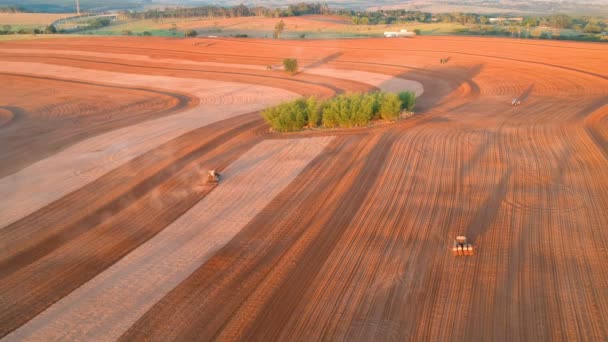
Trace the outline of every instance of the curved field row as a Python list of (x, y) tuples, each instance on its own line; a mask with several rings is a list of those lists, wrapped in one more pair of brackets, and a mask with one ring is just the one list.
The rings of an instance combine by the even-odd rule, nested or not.
[[(42, 160), (0, 180), (0, 191), (11, 199), (0, 204), (0, 227), (4, 227), (81, 187), (124, 163), (193, 129), (240, 114), (253, 110), (261, 109), (298, 95), (278, 89), (216, 81), (204, 83), (198, 80), (190, 79), (115, 73), (111, 72), (20, 62), (6, 62), (1, 65), (0, 70), (26, 73), (34, 67), (37, 75), (52, 77), (73, 77), (79, 79), (92, 78), (103, 83), (145, 86), (153, 84), (157, 87), (189, 92), (199, 98), (199, 106), (179, 114), (140, 123), (136, 126), (122, 128), (84, 140), (46, 159)], [(40, 189), (44, 189), (44, 195), (40, 195)], [(46, 177), (39, 177), (43, 172)]]
[(607, 107), (608, 103), (608, 99), (605, 99), (598, 108), (585, 117), (585, 122), (584, 122), (586, 130), (588, 131), (591, 137), (608, 160), (608, 109)]
[[(603, 45), (476, 38), (418, 38), (409, 40), (289, 41), (203, 39), (207, 44), (195, 46), (192, 40), (113, 38), (95, 40), (79, 39), (3, 44), (0, 59), (9, 66), (39, 63), (49, 69), (66, 70), (75, 65), (99, 76), (111, 71), (129, 78), (154, 80), (153, 88), (163, 88), (160, 79), (176, 79), (166, 88), (192, 94), (198, 91), (211, 95), (201, 102), (221, 108), (213, 83), (229, 82), (268, 86), (323, 98), (347, 90), (367, 90), (390, 85), (390, 79), (419, 82), (425, 90), (417, 101), (419, 117), (369, 129), (307, 131), (291, 135), (268, 133), (257, 112), (220, 121), (172, 138), (33, 212), (0, 231), (0, 333), (10, 340), (82, 337), (171, 340), (211, 339), (280, 340), (600, 340), (608, 335), (608, 326), (602, 318), (608, 314), (608, 234), (608, 182), (604, 173), (608, 166), (606, 98), (608, 86)], [(454, 258), (447, 247), (458, 234), (465, 234), (475, 246), (476, 256)], [(262, 69), (266, 64), (278, 65), (283, 57), (298, 57), (305, 72), (292, 76)], [(315, 149), (292, 173), (279, 170), (294, 160), (290, 145)], [(226, 171), (227, 178), (214, 188), (201, 183), (201, 173), (213, 168)], [(208, 249), (209, 231), (224, 238)], [(261, 93), (235, 102), (254, 103), (268, 94)], [(323, 146), (305, 143), (309, 137), (323, 141)], [(520, 107), (509, 106), (514, 96), (522, 100)], [(253, 196), (259, 192), (267, 193), (261, 204)], [(282, 185), (266, 192), (268, 182)], [(177, 228), (190, 235), (180, 240)], [(438, 59), (450, 57), (448, 64), (440, 65)], [(194, 216), (211, 219), (188, 221)]]
[[(4, 276), (12, 274), (2, 292), (10, 294), (12, 304), (5, 317), (18, 326), (61, 297), (91, 278), (91, 269), (102, 269), (118, 257), (127, 253), (145, 240), (154, 230), (163, 228), (163, 222), (171, 222), (171, 217), (178, 217), (180, 213), (173, 210), (176, 204), (185, 208), (195, 197), (188, 191), (187, 178), (178, 174), (175, 178), (182, 190), (165, 186), (155, 185), (179, 171), (176, 164), (169, 164), (176, 160), (181, 163), (177, 147), (168, 146), (151, 155), (145, 163), (137, 162), (141, 157), (119, 168), (71, 194), (3, 230), (3, 250), (7, 252), (1, 266)], [(70, 260), (80, 259), (83, 272), (79, 274), (77, 270), (57, 261), (66, 259), (66, 248), (59, 248), (67, 244), (71, 246), (90, 245), (98, 241), (102, 233), (112, 237), (101, 241), (114, 241), (83, 254), (80, 248), (74, 249), (75, 254)], [(48, 270), (54, 268), (53, 272), (45, 272), (45, 280), (38, 278), (35, 282), (46, 284), (29, 295), (27, 300), (18, 295), (19, 289), (31, 280), (27, 274), (38, 269)], [(136, 216), (145, 220), (133, 220), (133, 215), (147, 207), (157, 212), (159, 202), (169, 207), (161, 216), (154, 214), (152, 222), (145, 216)], [(137, 234), (137, 239), (116, 236), (117, 232), (111, 227), (124, 219), (130, 227), (130, 234)], [(213, 139), (203, 149), (188, 147), (187, 160), (201, 152), (206, 151), (220, 140)], [(138, 185), (138, 179), (163, 164), (170, 165)], [(159, 200), (159, 194), (168, 192), (185, 194)], [(203, 132), (182, 139), (184, 143), (194, 144), (193, 139)], [(227, 154), (233, 154), (251, 144), (238, 143), (241, 147)], [(27, 272), (13, 273), (18, 269), (29, 264)], [(209, 158), (216, 161), (219, 156), (214, 152)], [(261, 123), (258, 116), (254, 115), (256, 126)], [(160, 159), (169, 152), (170, 159)], [(100, 191), (109, 195), (99, 197)], [(101, 254), (107, 261), (101, 263)], [(235, 133), (229, 130), (223, 135)], [(99, 208), (93, 212), (87, 208)], [(201, 197), (197, 190), (194, 195)], [(138, 203), (134, 208), (130, 203)]]
[[(159, 232), (207, 195), (214, 188), (205, 184), (202, 174), (212, 168), (222, 170), (246, 151), (263, 139), (254, 132), (263, 124), (257, 113), (219, 122), (190, 132), (121, 166), (87, 185), (0, 231), (0, 248), (3, 252), (0, 264), (2, 287), (0, 302), (8, 309), (2, 311), (1, 318), (3, 335), (20, 326), (49, 306), (85, 283)], [(22, 288), (31, 288), (26, 294)]]
[(136, 74), (190, 78), (196, 78), (209, 81), (232, 82), (273, 87), (280, 83), (282, 89), (296, 93), (306, 93), (322, 98), (328, 97), (342, 92), (346, 89), (351, 89), (355, 91), (361, 91), (370, 90), (368, 85), (350, 81), (336, 79), (330, 80), (313, 75), (302, 74), (296, 79), (291, 79), (285, 74), (268, 74), (262, 67), (260, 71), (242, 70), (219, 70), (215, 67), (198, 68), (194, 69), (178, 65), (164, 64), (149, 65), (124, 61), (109, 61), (102, 58), (83, 58), (59, 56), (46, 57), (21, 55), (9, 55), (1, 57), (3, 60), (19, 62), (27, 61), (37, 63), (80, 68), (114, 72), (121, 72), (129, 74)]
[[(0, 100), (10, 112), (10, 121), (0, 124), (0, 157), (4, 162), (0, 168), (0, 178), (15, 172), (34, 162), (54, 154), (77, 142), (113, 129), (130, 125), (168, 115), (195, 105), (197, 100), (183, 94), (122, 86), (103, 86), (84, 81), (72, 81), (41, 77), (37, 77), (9, 74), (0, 74), (0, 78), (11, 86), (0, 94)], [(56, 102), (58, 95), (61, 102)]]
[[(220, 249), (273, 198), (330, 142), (332, 138), (310, 138), (286, 142), (268, 140), (259, 144), (224, 170), (224, 181), (221, 188), (217, 188), (178, 219), (153, 238), (87, 283), (9, 335), (7, 339), (39, 339), (56, 340), (93, 338), (97, 340), (115, 340), (140, 316), (162, 297)], [(100, 322), (98, 315), (118, 318)]]
[[(69, 50), (25, 49), (2, 49), (0, 53), (32, 55), (40, 54), (75, 55), (81, 56), (102, 57), (123, 60), (147, 62), (166, 63), (178, 65), (182, 64), (203, 67), (215, 67), (228, 70), (235, 69), (261, 70), (261, 65), (230, 63), (208, 62), (173, 59), (153, 58), (145, 55), (106, 53), (85, 51)], [(307, 73), (355, 81), (362, 83), (366, 83), (386, 91), (399, 91), (410, 90), (415, 91), (417, 95), (423, 94), (423, 88), (421, 84), (381, 74), (349, 70), (349, 71), (331, 69), (306, 66), (303, 71)]]
[(3, 126), (10, 124), (15, 118), (17, 116), (14, 109), (13, 109), (5, 107), (4, 108), (0, 108), (0, 127)]

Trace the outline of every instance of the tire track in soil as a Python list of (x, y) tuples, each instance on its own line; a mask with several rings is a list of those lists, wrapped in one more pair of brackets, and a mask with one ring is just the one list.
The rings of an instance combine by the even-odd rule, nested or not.
[(295, 267), (282, 276), (279, 282), (274, 281), (271, 286), (272, 291), (266, 295), (262, 293), (263, 301), (253, 296), (248, 300), (257, 304), (256, 316), (241, 315), (228, 322), (218, 339), (229, 339), (237, 337), (249, 340), (276, 340), (281, 335), (281, 329), (287, 322), (313, 280), (317, 275), (338, 240), (349, 228), (350, 222), (356, 213), (366, 200), (368, 194), (367, 189), (372, 188), (379, 178), (380, 171), (390, 152), (397, 135), (389, 132), (381, 135), (361, 164), (345, 178), (350, 184), (343, 193), (338, 193), (332, 197), (328, 205), (332, 212), (340, 212), (340, 215), (324, 215), (311, 225), (316, 228), (314, 234), (306, 237), (305, 246), (294, 246), (294, 253), (298, 253)]
[[(450, 340), (601, 340), (608, 332), (604, 317), (608, 311), (607, 235), (608, 185), (605, 175), (606, 164), (607, 118), (599, 98), (604, 81), (553, 68), (539, 71), (539, 65), (488, 57), (484, 69), (464, 83), (457, 70), (434, 84), (431, 73), (412, 71), (427, 83), (446, 95), (442, 103), (429, 96), (425, 115), (393, 125), (347, 131), (305, 132), (288, 136), (265, 133), (262, 128), (251, 129), (256, 137), (286, 139), (318, 135), (338, 135), (334, 143), (224, 248), (147, 312), (122, 338), (243, 339), (319, 339)], [(453, 258), (444, 245), (468, 227), (481, 245), (473, 258)], [(537, 78), (533, 96), (517, 109), (502, 105), (505, 96), (525, 91), (527, 80)], [(388, 66), (367, 66), (363, 54), (356, 69), (395, 71), (396, 58), (387, 53), (369, 60), (369, 64), (384, 63)], [(526, 57), (537, 62), (568, 65), (568, 58), (540, 57), (541, 49), (532, 47)], [(422, 51), (403, 58), (417, 66), (441, 52)], [(378, 138), (397, 135), (384, 158), (378, 158)], [(151, 215), (135, 203), (118, 213), (132, 216)], [(509, 72), (506, 81), (491, 84), (499, 69), (491, 66), (497, 61)], [(584, 67), (596, 75), (602, 72), (598, 62)], [(571, 89), (589, 96), (564, 96), (563, 89)], [(476, 60), (458, 59), (453, 62), (475, 66)], [(88, 245), (83, 241), (67, 243), (74, 248)], [(483, 57), (482, 47), (469, 49)], [(360, 148), (360, 156), (347, 155)], [(458, 97), (466, 94), (468, 104)], [(179, 210), (179, 201), (171, 205)]]
[[(63, 85), (72, 85), (76, 87), (80, 85), (93, 86), (108, 92), (114, 91), (145, 92), (158, 97), (162, 96), (173, 100), (160, 108), (149, 108), (145, 107), (147, 100), (143, 103), (130, 103), (123, 107), (113, 108), (113, 111), (105, 111), (93, 115), (87, 114), (85, 118), (76, 117), (71, 120), (85, 120), (90, 124), (79, 124), (77, 128), (73, 125), (53, 126), (47, 124), (46, 128), (32, 125), (34, 120), (41, 121), (48, 118), (42, 118), (37, 115), (42, 113), (26, 113), (23, 109), (11, 108), (13, 115), (12, 120), (3, 125), (0, 124), (0, 129), (4, 128), (4, 138), (0, 138), (0, 147), (0, 152), (5, 162), (0, 170), (0, 178), (8, 176), (39, 160), (53, 155), (81, 141), (112, 130), (132, 125), (149, 120), (178, 113), (193, 107), (198, 104), (198, 99), (181, 93), (146, 88), (115, 85), (98, 84), (93, 82), (61, 79), (52, 77), (22, 75), (2, 72), (0, 76), (8, 76), (37, 81), (42, 80), (46, 81), (59, 82)], [(98, 117), (105, 118), (97, 122), (91, 123)], [(6, 130), (11, 123), (10, 132)], [(144, 108), (135, 108), (139, 105), (144, 106)], [(130, 115), (119, 115), (128, 112)], [(44, 87), (38, 84), (39, 88)], [(31, 137), (32, 133), (36, 137)], [(6, 91), (10, 93), (10, 89)]]
[[(213, 188), (205, 185), (191, 186), (201, 182), (200, 168), (215, 168), (221, 170), (263, 138), (251, 133), (263, 123), (257, 113), (235, 118), (198, 129), (142, 156), (26, 218), (0, 231), (1, 250), (12, 251), (2, 262), (0, 282), (0, 306), (7, 309), (0, 313), (0, 336), (6, 335), (75, 289), (85, 283), (158, 233), (206, 195)], [(79, 246), (88, 246), (85, 251)], [(31, 290), (24, 293), (24, 287)], [(11, 262), (19, 263), (15, 267)]]
[(0, 106), (0, 129), (8, 126), (20, 120), (26, 113), (22, 108), (11, 106)]
[[(204, 339), (209, 340), (218, 334), (225, 323), (268, 275), (286, 252), (306, 231), (314, 217), (321, 214), (325, 202), (316, 199), (329, 197), (353, 164), (360, 158), (361, 151), (369, 144), (369, 140), (351, 136), (337, 138), (293, 181), (292, 185), (278, 196), (225, 247), (156, 305), (121, 337), (122, 340), (142, 339)], [(307, 206), (306, 215), (300, 211), (289, 210), (303, 205)]]
[(608, 160), (608, 129), (606, 128), (608, 125), (608, 107), (605, 105), (603, 105), (586, 116), (584, 120), (584, 126), (586, 130), (588, 135), (593, 141), (603, 154), (605, 159)]
[[(3, 65), (6, 70), (10, 68), (24, 72), (34, 66), (38, 74), (55, 74), (64, 73), (73, 77), (92, 77), (112, 83), (147, 85), (151, 82), (159, 82), (165, 87), (173, 87), (186, 91), (190, 90), (201, 99), (198, 106), (178, 114), (143, 122), (137, 125), (116, 129), (83, 141), (60, 153), (31, 165), (9, 178), (0, 179), (0, 189), (12, 200), (0, 203), (0, 221), (6, 226), (37, 210), (55, 200), (83, 186), (124, 163), (164, 143), (201, 126), (232, 117), (245, 112), (265, 107), (298, 95), (280, 89), (229, 82), (200, 81), (196, 79), (146, 75), (139, 75), (66, 67), (16, 62)], [(43, 172), (47, 172), (45, 177), (39, 177)], [(46, 190), (42, 194), (39, 189)], [(238, 95), (234, 90), (239, 89)]]
[[(339, 94), (343, 93), (345, 88), (369, 88), (369, 86), (364, 84), (350, 81), (348, 82), (342, 82), (347, 86), (341, 87), (334, 86), (333, 84), (319, 81), (306, 80), (306, 78), (319, 79), (324, 79), (321, 77), (313, 77), (313, 75), (304, 75), (296, 79), (289, 79), (282, 77), (243, 72), (203, 70), (185, 68), (169, 67), (152, 66), (140, 64), (135, 64), (112, 62), (102, 60), (68, 57), (53, 56), (37, 57), (28, 56), (27, 58), (19, 57), (11, 58), (10, 54), (2, 57), (3, 60), (34, 61), (44, 60), (44, 64), (49, 64), (50, 60), (85, 62), (93, 64), (110, 66), (130, 67), (132, 71), (139, 69), (148, 70), (156, 70), (168, 72), (187, 72), (201, 75), (202, 73), (208, 80), (210, 75), (217, 75), (215, 78), (229, 75), (243, 78), (239, 82), (255, 84), (261, 84), (255, 79), (275, 80), (279, 80), (294, 84), (298, 84), (318, 86), (331, 90), (335, 94)], [(284, 87), (287, 90), (298, 92), (296, 86)], [(73, 65), (73, 63), (66, 63), (64, 65)], [(103, 68), (98, 68), (101, 70), (107, 70)], [(244, 77), (250, 77), (250, 80)]]
[[(270, 141), (260, 142), (224, 170), (225, 179), (221, 188), (215, 190), (169, 225), (160, 233), (82, 286), (12, 333), (8, 339), (23, 338), (36, 339), (44, 337), (49, 340), (81, 339), (85, 336), (101, 340), (114, 340), (160, 299), (187, 277), (228, 242), (261, 210), (293, 180), (305, 166), (322, 151), (332, 138), (294, 139), (288, 142)], [(266, 182), (259, 182), (254, 188), (242, 186), (251, 183), (261, 170), (271, 170)], [(108, 240), (96, 238), (97, 245), (105, 248)], [(99, 320), (88, 312), (94, 312), (107, 319)], [(242, 213), (237, 216), (226, 214), (231, 211)], [(286, 143), (290, 148), (284, 149)]]
[[(129, 206), (176, 174), (195, 160), (213, 152), (216, 147), (226, 143), (245, 132), (263, 126), (261, 120), (253, 118), (252, 114), (247, 115), (250, 119), (249, 123), (241, 118), (207, 126), (192, 132), (143, 155), (132, 162), (122, 166), (111, 173), (41, 209), (0, 231), (0, 249), (5, 251), (0, 260), (0, 278), (6, 277), (33, 262), (99, 224), (106, 218), (113, 216)], [(137, 175), (137, 183), (127, 182), (122, 178), (118, 184), (113, 180), (126, 174)], [(92, 199), (93, 203), (87, 202), (93, 193), (95, 197), (99, 192), (112, 193), (114, 197), (105, 196), (99, 199)], [(203, 137), (198, 144), (194, 143), (194, 137)], [(182, 147), (186, 141), (190, 142), (186, 149)], [(230, 124), (236, 124), (235, 128), (230, 129)], [(13, 251), (16, 245), (22, 249)], [(166, 159), (163, 163), (159, 163), (160, 158)], [(151, 168), (152, 163), (160, 169)], [(168, 150), (171, 154), (167, 160)], [(75, 216), (66, 213), (77, 213)], [(251, 140), (250, 145), (256, 140)]]

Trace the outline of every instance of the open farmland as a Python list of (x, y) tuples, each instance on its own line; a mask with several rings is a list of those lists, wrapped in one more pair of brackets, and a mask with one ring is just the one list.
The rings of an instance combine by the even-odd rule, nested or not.
[(13, 28), (30, 28), (41, 27), (43, 28), (53, 23), (54, 21), (72, 16), (75, 14), (69, 13), (61, 13), (57, 14), (43, 13), (0, 13), (0, 26), (9, 25), (13, 26)]
[(302, 39), (302, 34), (307, 39), (350, 38), (365, 38), (382, 37), (385, 31), (393, 31), (405, 28), (409, 30), (420, 29), (423, 34), (446, 34), (458, 29), (466, 28), (466, 26), (455, 23), (419, 23), (372, 25), (354, 25), (349, 17), (333, 15), (308, 15), (294, 17), (274, 18), (257, 16), (253, 17), (219, 18), (175, 18), (153, 19), (133, 19), (121, 20), (109, 26), (87, 31), (87, 33), (98, 35), (121, 35), (126, 31), (141, 35), (144, 31), (156, 36), (182, 36), (185, 31), (193, 29), (197, 31), (199, 36), (215, 36), (226, 37), (246, 34), (249, 38), (271, 38), (276, 24), (281, 20), (285, 23), (285, 30), (280, 37), (290, 39)]
[[(5, 86), (0, 99), (0, 336), (7, 341), (38, 340), (365, 340), (395, 341), (492, 340), (605, 340), (608, 336), (608, 112), (608, 46), (584, 43), (445, 37), (404, 39), (318, 40), (192, 39), (75, 37), (0, 43), (0, 79)], [(419, 95), (415, 117), (394, 123), (346, 130), (310, 130), (289, 134), (271, 133), (258, 111), (302, 95), (324, 98), (351, 91), (379, 90), (414, 90)], [(476, 248), (475, 256), (453, 257), (449, 249), (455, 236), (465, 234)], [(293, 77), (279, 69), (283, 57), (297, 58), (302, 70)], [(207, 170), (219, 170), (223, 177), (217, 185), (205, 182)], [(511, 107), (513, 97), (522, 103)]]

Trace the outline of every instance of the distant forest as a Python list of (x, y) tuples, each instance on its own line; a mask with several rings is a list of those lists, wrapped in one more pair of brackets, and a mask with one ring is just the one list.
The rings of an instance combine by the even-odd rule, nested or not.
[[(608, 41), (608, 22), (606, 18), (594, 16), (571, 16), (564, 14), (556, 14), (544, 16), (523, 16), (514, 18), (502, 15), (481, 15), (473, 13), (434, 13), (418, 11), (396, 10), (363, 11), (348, 9), (332, 9), (325, 3), (306, 3), (302, 2), (281, 8), (272, 8), (260, 6), (252, 7), (241, 5), (229, 7), (213, 6), (186, 7), (143, 10), (139, 11), (126, 9), (120, 12), (123, 17), (131, 19), (155, 19), (188, 18), (196, 17), (205, 18), (213, 17), (218, 18), (261, 16), (277, 18), (308, 15), (325, 14), (338, 15), (348, 19), (355, 25), (377, 25), (431, 23), (451, 23), (461, 25), (452, 31), (453, 34), (506, 36), (524, 38)], [(22, 12), (27, 11), (21, 6), (0, 7), (1, 12)], [(104, 5), (118, 0), (107, 0)]]
[(600, 34), (608, 29), (606, 19), (601, 17), (582, 16), (572, 17), (565, 14), (557, 14), (545, 16), (526, 16), (514, 18), (500, 16), (480, 15), (473, 13), (453, 13), (435, 14), (428, 12), (400, 10), (357, 11), (349, 9), (330, 9), (327, 4), (319, 3), (300, 3), (289, 5), (285, 8), (249, 7), (242, 5), (230, 7), (206, 6), (189, 8), (153, 9), (145, 11), (125, 11), (121, 12), (127, 17), (141, 19), (179, 18), (192, 17), (218, 17), (227, 18), (234, 17), (263, 16), (276, 18), (317, 14), (331, 14), (338, 15), (348, 18), (356, 25), (376, 25), (426, 23), (453, 23), (468, 26), (453, 32), (459, 34), (512, 36), (554, 39), (573, 39), (572, 35), (567, 36), (549, 30), (569, 30), (579, 33), (578, 39), (587, 40), (602, 40)]
[(122, 13), (128, 17), (141, 19), (168, 18), (205, 17), (221, 17), (225, 18), (255, 16), (278, 17), (287, 17), (318, 14), (330, 14), (334, 13), (327, 4), (317, 3), (299, 3), (286, 6), (288, 8), (271, 8), (259, 6), (257, 7), (248, 7), (242, 4), (237, 6), (229, 7), (207, 6), (184, 8), (169, 8), (162, 10), (156, 9), (152, 9), (144, 11), (123, 11)]

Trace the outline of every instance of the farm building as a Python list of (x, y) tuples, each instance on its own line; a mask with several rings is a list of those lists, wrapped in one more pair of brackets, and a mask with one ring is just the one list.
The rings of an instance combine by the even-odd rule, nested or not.
[(399, 31), (390, 31), (384, 32), (384, 37), (388, 38), (401, 37), (411, 37), (415, 35), (415, 34), (416, 33), (412, 32), (407, 31), (409, 30), (403, 29)]

